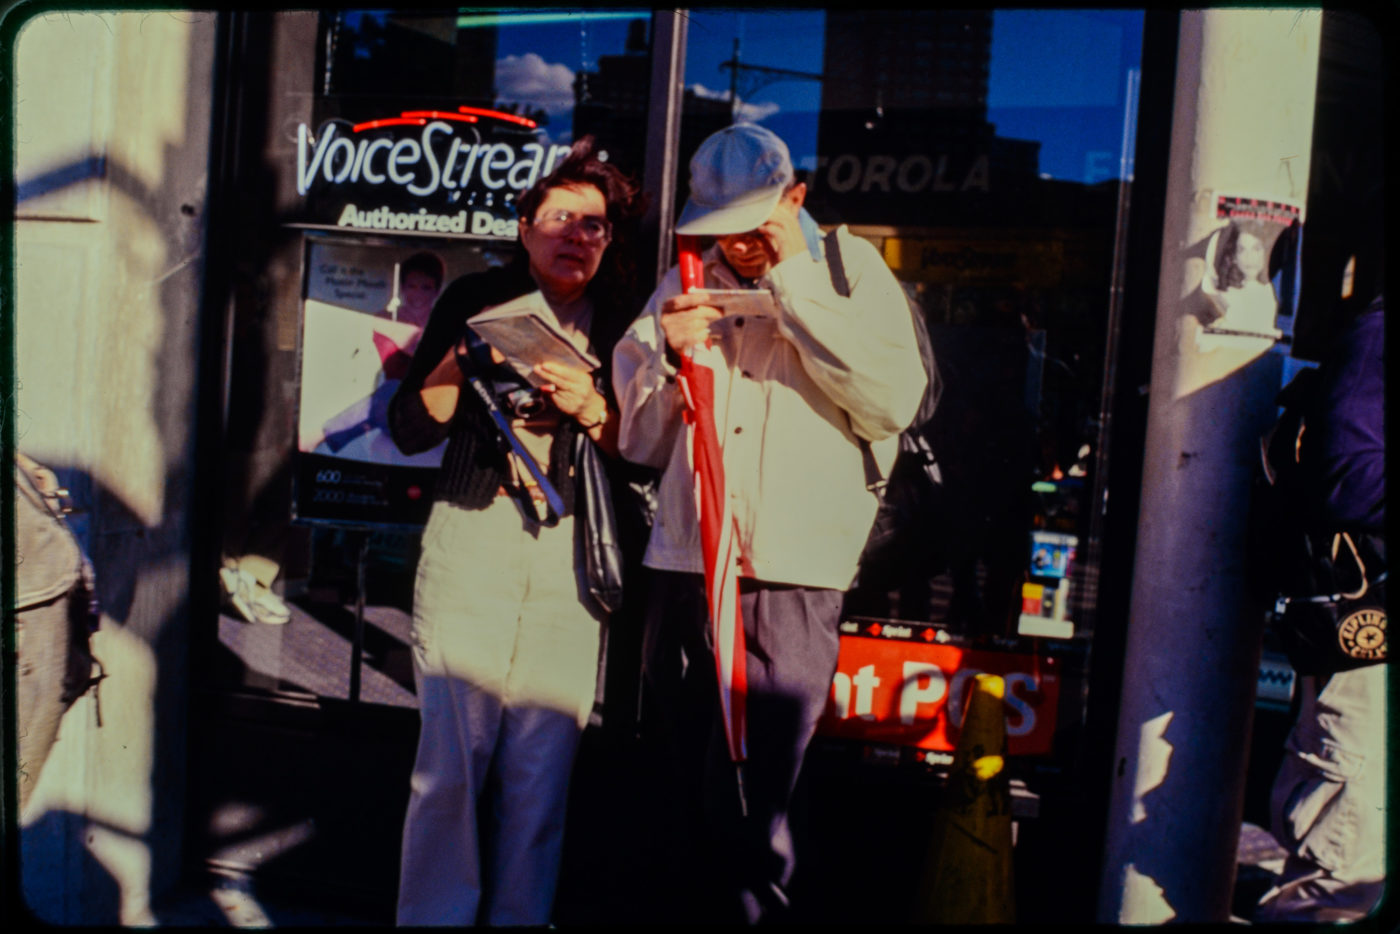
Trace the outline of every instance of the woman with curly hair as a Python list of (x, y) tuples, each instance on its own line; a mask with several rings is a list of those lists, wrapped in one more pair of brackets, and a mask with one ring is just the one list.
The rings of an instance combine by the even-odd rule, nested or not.
[[(510, 264), (454, 280), (438, 300), (388, 414), (393, 438), (407, 455), (448, 441), (418, 564), (413, 611), (413, 658), (422, 725), (404, 831), (397, 917), (398, 924), (544, 925), (549, 920), (559, 868), (569, 776), (580, 734), (593, 706), (605, 612), (589, 592), (573, 515), (584, 494), (578, 463), (586, 445), (596, 445), (609, 469), (622, 469), (616, 460), (618, 418), (608, 373), (613, 346), (633, 318), (627, 235), (645, 206), (637, 185), (594, 152), (591, 138), (584, 138), (561, 164), (517, 200), (520, 251)], [(495, 351), (486, 359), (467, 340), (466, 327), (474, 314), (535, 291), (568, 339), (603, 362), (596, 372), (544, 363), (535, 370), (546, 382), (535, 396)], [(524, 452), (502, 444), (486, 404), (464, 384), (467, 370), (493, 386)], [(539, 473), (557, 490), (564, 507), (555, 526), (541, 522)], [(533, 400), (511, 410), (512, 386)]]

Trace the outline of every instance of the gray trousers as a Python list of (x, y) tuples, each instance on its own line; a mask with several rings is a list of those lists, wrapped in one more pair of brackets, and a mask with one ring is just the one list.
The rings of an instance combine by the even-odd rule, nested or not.
[(728, 890), (732, 909), (749, 923), (773, 919), (788, 907), (787, 890), (796, 862), (788, 810), (808, 744), (829, 696), (839, 648), (838, 628), (843, 592), (741, 579), (740, 605), (746, 640), (748, 757), (742, 768), (747, 815), (742, 817), (736, 768), (730, 760), (723, 730), (702, 577), (691, 573), (655, 572), (643, 648), (646, 679), (669, 733), (678, 794), (691, 803), (696, 854), (708, 864), (680, 869), (689, 878), (710, 878)]
[(56, 740), (60, 723), (68, 706), (64, 699), (64, 679), (72, 634), (70, 595), (65, 595), (51, 602), (15, 614), (18, 677), (16, 694), (18, 753), (19, 816), (23, 817), (41, 770)]
[(1275, 837), (1290, 853), (1275, 887), (1264, 895), (1253, 919), (1257, 922), (1296, 921), (1326, 922), (1356, 920), (1373, 911), (1383, 891), (1385, 878), (1386, 780), (1386, 681), (1389, 665), (1379, 664), (1333, 674), (1319, 690), (1316, 676), (1302, 678), (1302, 704), (1297, 721), (1286, 743), (1285, 757), (1271, 792), (1271, 818)]

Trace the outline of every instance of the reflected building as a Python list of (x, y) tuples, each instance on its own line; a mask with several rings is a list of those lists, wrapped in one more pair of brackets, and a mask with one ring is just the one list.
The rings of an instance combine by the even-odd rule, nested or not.
[[(638, 19), (631, 24), (625, 48), (621, 54), (598, 56), (596, 71), (579, 71), (575, 77), (574, 139), (592, 133), (619, 166), (640, 177), (643, 170), (644, 154), (641, 147), (645, 139), (651, 77), (650, 39), (647, 33), (650, 20)], [(728, 100), (701, 97), (688, 87), (683, 91), (680, 151), (682, 167), (704, 138), (731, 123), (731, 106)], [(680, 194), (682, 201), (687, 187), (682, 180)]]
[[(476, 25), (464, 29), (454, 17), (343, 10), (334, 14), (326, 28), (324, 95), (421, 95), (421, 88), (441, 88), (434, 96), (460, 98), (462, 102), (490, 106), (494, 105), (498, 28)], [(385, 68), (385, 54), (392, 49), (394, 68)]]
[(600, 148), (608, 152), (610, 160), (626, 171), (640, 177), (644, 160), (642, 145), (645, 134), (650, 82), (650, 65), (648, 20), (640, 19), (630, 23), (626, 44), (621, 54), (599, 55), (595, 71), (578, 70), (574, 78), (573, 139), (592, 133)]
[[(807, 203), (823, 224), (845, 223), (875, 244), (925, 316), (944, 391), (926, 434), (939, 455), (946, 498), (937, 530), (911, 529), (902, 550), (916, 557), (902, 578), (858, 587), (852, 600), (866, 615), (943, 620), (955, 628), (984, 635), (1013, 636), (1026, 606), (1027, 531), (1049, 521), (1044, 502), (1031, 496), (1031, 484), (1072, 463), (1083, 442), (1091, 440), (1101, 378), (1098, 329), (1077, 326), (1103, 320), (1101, 283), (1107, 278), (1116, 183), (1098, 187), (1040, 178), (1040, 142), (1001, 137), (988, 117), (993, 10), (828, 10), (816, 158)], [(1061, 595), (1060, 615), (1082, 621), (1095, 592), (1079, 576), (1069, 585), (1031, 591)], [(1083, 536), (1088, 531), (1069, 518), (1056, 534)]]
[(833, 220), (926, 227), (936, 224), (986, 222), (989, 207), (1010, 203), (1037, 179), (1039, 142), (999, 138), (986, 118), (992, 30), (992, 11), (922, 10), (871, 11), (848, 9), (827, 12), (817, 164), (809, 183), (814, 208)]

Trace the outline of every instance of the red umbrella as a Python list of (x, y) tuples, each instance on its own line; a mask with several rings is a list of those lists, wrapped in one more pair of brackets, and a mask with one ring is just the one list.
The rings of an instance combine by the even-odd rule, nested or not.
[[(741, 765), (746, 757), (746, 696), (745, 639), (738, 602), (738, 576), (740, 556), (730, 501), (726, 494), (722, 452), (714, 422), (714, 382), (716, 365), (722, 363), (722, 354), (708, 342), (689, 349), (680, 362), (679, 381), (685, 398), (694, 484), (721, 706), (729, 752), (738, 770), (740, 802), (746, 812)], [(684, 291), (703, 287), (703, 270), (696, 237), (677, 235), (681, 283)]]

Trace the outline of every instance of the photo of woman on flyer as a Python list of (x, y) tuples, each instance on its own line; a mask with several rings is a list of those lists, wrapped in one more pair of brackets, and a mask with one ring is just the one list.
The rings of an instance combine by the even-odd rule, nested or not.
[(1220, 312), (1220, 318), (1207, 324), (1210, 328), (1271, 336), (1276, 334), (1275, 323), (1278, 307), (1277, 297), (1268, 277), (1269, 248), (1264, 233), (1256, 228), (1244, 226), (1247, 222), (1232, 220), (1213, 239), (1207, 250), (1207, 279), (1202, 288)]

